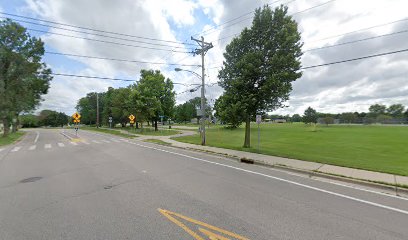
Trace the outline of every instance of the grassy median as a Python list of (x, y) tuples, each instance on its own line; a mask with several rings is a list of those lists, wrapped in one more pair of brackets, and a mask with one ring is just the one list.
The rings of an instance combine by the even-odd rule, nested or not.
[(89, 130), (104, 133), (110, 134), (122, 137), (129, 138), (134, 138), (138, 136), (136, 136), (120, 132), (119, 130), (108, 129), (102, 128), (91, 127), (85, 126), (81, 126), (80, 129), (85, 130)]
[(18, 132), (12, 133), (11, 133), (6, 137), (0, 136), (0, 146), (11, 144), (15, 142), (21, 138), (25, 133), (26, 132), (19, 131)]
[[(317, 126), (316, 129), (308, 125), (302, 124), (261, 124), (260, 131), (260, 153), (268, 155), (278, 156), (323, 163), (368, 170), (408, 176), (408, 149), (407, 145), (408, 135), (408, 126), (381, 126), (343, 125)], [(232, 130), (223, 128), (211, 128), (207, 130), (207, 145), (231, 149), (253, 152), (258, 152), (257, 147), (257, 125), (253, 124), (251, 130), (251, 148), (243, 148), (244, 134), (244, 127)], [(175, 138), (173, 140), (196, 144), (200, 144), (200, 137), (198, 135)]]

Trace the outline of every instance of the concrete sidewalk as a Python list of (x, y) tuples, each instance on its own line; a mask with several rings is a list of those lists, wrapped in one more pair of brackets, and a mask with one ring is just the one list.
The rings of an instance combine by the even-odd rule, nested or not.
[(292, 159), (280, 157), (266, 155), (248, 152), (221, 148), (208, 146), (204, 146), (180, 142), (173, 139), (178, 137), (192, 135), (196, 134), (196, 131), (192, 131), (178, 130), (182, 133), (176, 135), (168, 136), (153, 136), (133, 134), (138, 136), (137, 141), (142, 141), (148, 139), (157, 139), (171, 144), (172, 146), (182, 148), (210, 152), (229, 156), (241, 159), (243, 158), (252, 160), (258, 163), (273, 166), (283, 166), (299, 170), (303, 170), (322, 173), (342, 176), (350, 178), (373, 182), (395, 185), (401, 185), (408, 186), (408, 177), (397, 175), (370, 171), (350, 168), (331, 165), (313, 162)]
[(343, 176), (356, 179), (389, 184), (395, 184), (408, 186), (408, 177), (384, 173), (370, 171), (350, 168), (312, 162), (285, 158), (254, 153), (222, 148), (198, 145), (180, 142), (169, 138), (160, 137), (160, 140), (173, 144), (171, 146), (212, 152), (240, 158), (250, 159), (267, 165), (281, 165), (297, 169), (312, 171)]

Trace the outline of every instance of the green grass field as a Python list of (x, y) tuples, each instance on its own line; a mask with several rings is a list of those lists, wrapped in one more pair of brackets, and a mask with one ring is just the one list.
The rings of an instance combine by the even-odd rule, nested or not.
[[(313, 131), (313, 127), (303, 124), (261, 124), (260, 133), (260, 153), (270, 155), (324, 163), (355, 168), (408, 176), (408, 126), (371, 126), (343, 125), (317, 126), (316, 131)], [(233, 130), (222, 128), (214, 128), (207, 130), (207, 145), (244, 151), (257, 152), (257, 129), (256, 124), (253, 124), (251, 130), (251, 149), (243, 148), (244, 134), (244, 127)], [(200, 144), (200, 139), (199, 135), (175, 138), (176, 140), (189, 143)]]
[(122, 133), (120, 131), (116, 130), (101, 128), (91, 127), (87, 126), (83, 126), (79, 129), (86, 130), (88, 130), (100, 132), (105, 133), (116, 135), (122, 137), (129, 138), (133, 138), (138, 137), (133, 135)]
[(19, 131), (18, 132), (12, 133), (11, 133), (6, 137), (4, 137), (0, 136), (0, 146), (11, 144), (18, 140), (21, 137), (25, 134), (25, 132)]
[(145, 127), (137, 129), (127, 127), (122, 129), (128, 131), (131, 133), (139, 134), (143, 135), (156, 136), (169, 136), (179, 134), (179, 131), (174, 130), (170, 129), (163, 129), (159, 128), (158, 131), (154, 131), (154, 129), (150, 127)]

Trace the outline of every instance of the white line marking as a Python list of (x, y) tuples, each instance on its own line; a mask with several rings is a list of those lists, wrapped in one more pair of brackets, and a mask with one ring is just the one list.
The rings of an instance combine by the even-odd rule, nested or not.
[(106, 140), (101, 140), (106, 143), (110, 143), (110, 141)]
[(81, 142), (84, 144), (89, 145), (91, 143), (84, 141)]
[(94, 140), (91, 141), (98, 144), (100, 144), (101, 142)]
[(0, 149), (0, 153), (1, 152), (5, 149)]
[(58, 142), (58, 146), (60, 147), (64, 147), (65, 146), (64, 143)]
[(71, 144), (75, 146), (78, 145), (76, 142), (70, 142)]
[(50, 149), (52, 147), (51, 144), (45, 144), (44, 147), (46, 149)]
[(397, 212), (408, 215), (408, 211), (388, 206), (373, 202), (353, 197), (339, 193), (334, 192), (315, 187), (307, 185), (293, 181), (257, 172), (245, 169), (211, 161), (198, 158), (183, 154), (169, 151), (157, 148), (139, 144), (131, 142), (133, 144), (142, 147), (156, 150), (172, 154), (181, 156), (200, 161), (212, 164), (229, 168), (244, 172), (253, 174), (280, 181), (288, 183), (313, 190), (325, 193), (339, 197), (370, 205), (389, 210)]
[(121, 141), (117, 139), (111, 139), (112, 141), (117, 143)]
[(336, 185), (353, 189), (363, 191), (368, 192), (385, 196), (390, 197), (396, 198), (401, 200), (405, 200), (408, 201), (408, 198), (403, 197), (399, 196), (393, 195), (386, 193), (376, 191), (363, 188), (349, 185), (339, 183), (331, 181), (326, 181), (318, 179), (313, 179), (322, 182), (327, 182)]
[(36, 149), (36, 145), (33, 145), (29, 147), (29, 150), (35, 150)]
[(12, 152), (16, 152), (20, 150), (22, 148), (19, 146), (14, 147), (11, 151)]
[(38, 132), (40, 131), (36, 131), (36, 136), (34, 142), (35, 143), (38, 141), (40, 133)]

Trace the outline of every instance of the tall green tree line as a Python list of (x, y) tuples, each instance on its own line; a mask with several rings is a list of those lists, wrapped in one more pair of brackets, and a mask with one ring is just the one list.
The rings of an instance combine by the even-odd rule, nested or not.
[(112, 116), (113, 124), (119, 123), (124, 127), (128, 121), (128, 116), (131, 114), (136, 115), (136, 123), (151, 122), (154, 124), (155, 130), (157, 130), (157, 123), (162, 115), (165, 121), (170, 118), (174, 118), (175, 96), (174, 86), (171, 80), (167, 78), (158, 70), (141, 70), (141, 75), (140, 80), (136, 83), (127, 87), (117, 89), (110, 87), (107, 92), (99, 93), (93, 92), (88, 94), (79, 100), (76, 107), (81, 116), (81, 122), (85, 124), (96, 124), (96, 115), (97, 104), (96, 95), (98, 94), (99, 103), (100, 123), (104, 125), (109, 125), (108, 119)]

